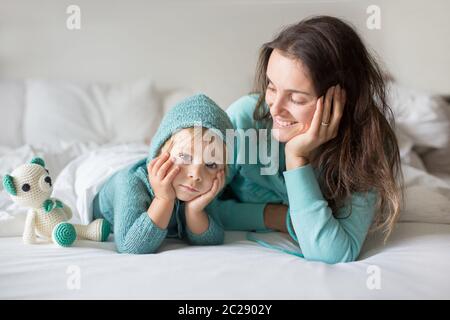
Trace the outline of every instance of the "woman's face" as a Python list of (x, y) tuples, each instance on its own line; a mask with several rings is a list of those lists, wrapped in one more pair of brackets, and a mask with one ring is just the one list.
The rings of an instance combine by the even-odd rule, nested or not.
[(213, 182), (219, 170), (224, 169), (223, 150), (223, 142), (203, 142), (203, 150), (200, 148), (195, 148), (191, 142), (192, 138), (191, 134), (186, 130), (180, 130), (177, 134), (174, 144), (170, 152), (171, 157), (175, 160), (174, 163), (180, 167), (180, 170), (174, 179), (172, 183), (177, 198), (182, 201), (189, 201), (209, 191), (212, 187)]
[(267, 70), (267, 76), (269, 83), (266, 92), (265, 99), (270, 111), (273, 121), (273, 129), (272, 134), (278, 141), (283, 143), (288, 141), (293, 137), (299, 134), (306, 132), (310, 126), (316, 107), (317, 97), (313, 88), (313, 84), (308, 74), (307, 70), (300, 61), (292, 59), (281, 54), (280, 50), (274, 49), (269, 59)]

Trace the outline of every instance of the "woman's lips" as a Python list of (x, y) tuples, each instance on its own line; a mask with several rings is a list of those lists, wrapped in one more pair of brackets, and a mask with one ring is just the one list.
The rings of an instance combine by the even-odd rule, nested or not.
[(293, 121), (288, 121), (280, 119), (276, 117), (274, 117), (274, 120), (279, 127), (284, 128), (288, 128), (293, 126), (297, 124), (299, 122)]
[(180, 184), (181, 187), (186, 190), (190, 192), (196, 193), (199, 192), (198, 190), (192, 187)]

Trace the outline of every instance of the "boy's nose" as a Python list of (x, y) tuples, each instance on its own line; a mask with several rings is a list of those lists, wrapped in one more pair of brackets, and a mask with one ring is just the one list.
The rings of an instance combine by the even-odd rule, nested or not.
[(190, 172), (189, 177), (190, 178), (195, 181), (198, 182), (202, 181), (201, 180), (201, 179), (200, 175), (193, 173), (192, 175)]
[(200, 182), (201, 180), (201, 170), (200, 166), (194, 165), (193, 164), (189, 170), (188, 174), (189, 178), (193, 179), (195, 181)]

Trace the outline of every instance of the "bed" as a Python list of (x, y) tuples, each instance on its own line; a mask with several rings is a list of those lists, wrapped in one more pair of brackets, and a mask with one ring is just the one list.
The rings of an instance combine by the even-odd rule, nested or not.
[[(396, 132), (399, 140), (406, 188), (406, 203), (394, 232), (385, 245), (380, 234), (372, 234), (367, 238), (357, 261), (332, 265), (310, 261), (266, 248), (248, 240), (246, 232), (226, 231), (225, 245), (208, 247), (188, 246), (183, 241), (166, 239), (158, 253), (147, 255), (117, 254), (112, 236), (104, 243), (81, 241), (71, 248), (58, 248), (54, 244), (24, 245), (21, 236), (26, 210), (13, 204), (4, 190), (0, 188), (0, 299), (7, 299), (450, 299), (450, 284), (448, 273), (450, 266), (450, 166), (448, 162), (450, 122), (448, 116), (449, 106), (445, 101), (392, 83), (390, 101), (398, 120)], [(165, 109), (191, 92), (181, 90), (168, 95), (161, 94), (148, 79), (121, 85), (92, 83), (87, 84), (33, 79), (0, 82), (0, 110), (2, 119), (9, 119), (1, 128), (0, 143), (0, 176), (37, 155), (45, 159), (55, 180), (54, 195), (70, 205), (74, 212), (73, 222), (87, 223), (90, 218), (88, 211), (90, 200), (107, 177), (120, 168), (146, 156), (149, 142)], [(272, 233), (264, 235), (281, 246), (293, 247), (286, 234)], [(120, 121), (126, 114), (128, 121)]]
[[(167, 108), (187, 95), (200, 91), (205, 92), (224, 108), (251, 90), (258, 49), (284, 26), (311, 15), (330, 14), (350, 21), (399, 82), (391, 83), (389, 101), (397, 120), (396, 134), (399, 142), (407, 198), (399, 222), (385, 245), (380, 234), (369, 235), (356, 262), (331, 265), (309, 261), (263, 247), (249, 240), (245, 232), (226, 232), (224, 245), (212, 247), (186, 246), (182, 241), (166, 240), (157, 254), (147, 255), (117, 254), (112, 236), (104, 243), (80, 241), (72, 248), (59, 248), (52, 244), (24, 245), (21, 238), (27, 210), (13, 204), (0, 184), (0, 299), (450, 299), (450, 105), (435, 94), (449, 94), (448, 40), (449, 20), (447, 16), (449, 5), (447, 0), (433, 1), (433, 5), (419, 1), (348, 0), (344, 1), (161, 1), (102, 1), (78, 0), (75, 5), (61, 1), (0, 0), (0, 178), (36, 155), (44, 158), (55, 183), (54, 194), (73, 208), (73, 222), (86, 223), (91, 219), (88, 213), (89, 201), (108, 176), (125, 165), (146, 156), (149, 142)], [(291, 249), (295, 246), (285, 234), (272, 233), (259, 236)], [(370, 29), (369, 25), (377, 6), (381, 11), (381, 29)], [(81, 13), (80, 29), (72, 29), (74, 9)], [(422, 19), (414, 19), (419, 11)]]

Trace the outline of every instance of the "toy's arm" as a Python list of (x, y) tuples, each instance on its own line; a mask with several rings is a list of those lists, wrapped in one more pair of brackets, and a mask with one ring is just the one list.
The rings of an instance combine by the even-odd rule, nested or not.
[(73, 215), (72, 216), (72, 211), (70, 207), (63, 203), (63, 210), (67, 218), (67, 220), (70, 220), (71, 219)]
[(63, 211), (65, 215), (67, 220), (70, 220), (72, 217), (72, 211), (70, 207), (69, 207), (61, 201), (57, 199), (54, 199), (56, 206), (56, 208), (61, 208)]
[(36, 217), (36, 213), (35, 211), (31, 209), (28, 213), (26, 218), (23, 235), (22, 237), (25, 244), (31, 244), (36, 243), (35, 222)]

